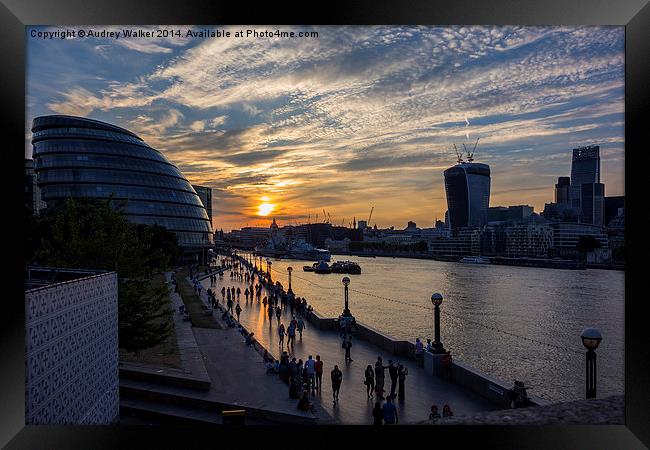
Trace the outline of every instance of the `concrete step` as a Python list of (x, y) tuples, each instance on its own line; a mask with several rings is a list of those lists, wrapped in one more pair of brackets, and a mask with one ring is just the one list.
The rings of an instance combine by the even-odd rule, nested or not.
[(294, 415), (276, 411), (259, 409), (241, 405), (222, 402), (215, 399), (208, 393), (180, 387), (168, 386), (138, 380), (120, 379), (120, 395), (121, 401), (134, 400), (151, 403), (155, 405), (165, 404), (171, 407), (182, 407), (214, 412), (220, 412), (224, 410), (239, 409), (245, 410), (247, 419), (260, 420), (270, 423), (279, 424), (295, 423), (300, 424), (315, 424), (319, 422), (318, 418), (312, 415), (307, 416), (298, 412)]
[(209, 391), (211, 382), (206, 372), (205, 376), (198, 376), (194, 374), (186, 372), (180, 369), (155, 367), (137, 364), (121, 363), (119, 370), (120, 379), (128, 379), (152, 382), (167, 384), (175, 386), (203, 391)]
[[(141, 400), (130, 398), (122, 398), (120, 404), (120, 414), (129, 418), (139, 418), (152, 421), (157, 424), (163, 424), (168, 423), (206, 426), (223, 424), (223, 417), (220, 410), (209, 410), (185, 406), (175, 405), (163, 402), (158, 402)], [(274, 422), (258, 418), (249, 417), (245, 417), (245, 425), (273, 425)]]

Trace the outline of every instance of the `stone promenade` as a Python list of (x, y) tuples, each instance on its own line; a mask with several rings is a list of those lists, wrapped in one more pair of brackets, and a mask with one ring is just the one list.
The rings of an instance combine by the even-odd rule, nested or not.
[[(444, 404), (449, 404), (455, 414), (469, 415), (497, 409), (494, 405), (475, 394), (444, 380), (427, 374), (410, 359), (392, 356), (363, 340), (354, 340), (351, 352), (353, 363), (344, 363), (344, 352), (337, 332), (317, 330), (308, 322), (301, 338), (297, 334), (294, 348), (288, 349), (290, 355), (305, 361), (309, 355), (320, 355), (324, 363), (323, 389), (310, 398), (333, 418), (336, 424), (372, 424), (372, 410), (375, 400), (367, 398), (364, 382), (364, 372), (367, 365), (374, 365), (378, 356), (382, 356), (385, 366), (391, 358), (394, 363), (401, 363), (408, 368), (405, 386), (405, 401), (397, 403), (400, 424), (417, 422), (427, 419), (431, 405), (436, 403), (441, 411)], [(242, 308), (241, 323), (246, 329), (255, 333), (255, 338), (278, 360), (283, 349), (287, 351), (286, 340), (283, 348), (279, 346), (278, 329), (279, 321), (274, 317), (270, 320), (261, 301), (246, 299), (243, 293), (246, 288), (245, 283), (230, 279), (230, 272), (226, 271), (222, 280), (218, 279), (216, 285), (211, 285), (208, 277), (202, 281), (204, 288), (210, 287), (217, 292), (218, 298), (221, 303), (221, 287), (241, 288), (240, 304)], [(228, 365), (228, 357), (220, 353), (202, 329), (197, 335), (200, 347), (217, 364)], [(335, 364), (344, 374), (337, 406), (333, 405), (330, 374)], [(280, 321), (287, 327), (291, 319), (289, 308), (283, 309)], [(283, 383), (277, 387), (280, 396), (288, 400), (288, 388)], [(245, 385), (255, 389), (254, 382), (240, 377), (238, 385)], [(390, 377), (386, 369), (385, 390), (390, 391)], [(261, 364), (253, 369), (264, 372)], [(263, 291), (262, 299), (268, 293)]]

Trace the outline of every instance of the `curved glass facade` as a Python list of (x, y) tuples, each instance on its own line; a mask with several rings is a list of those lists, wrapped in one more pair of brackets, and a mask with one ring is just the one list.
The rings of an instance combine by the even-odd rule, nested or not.
[(448, 206), (449, 228), (478, 227), (487, 224), (487, 213), (489, 205), (490, 189), (490, 169), (488, 165), (479, 163), (461, 163), (444, 171), (445, 185)]
[(82, 197), (103, 199), (111, 196), (116, 200), (126, 200), (123, 213), (128, 220), (134, 223), (162, 226), (176, 233), (179, 245), (185, 248), (203, 248), (213, 245), (213, 232), (206, 210), (193, 187), (176, 167), (162, 154), (149, 146), (134, 133), (116, 126), (90, 119), (68, 116), (54, 115), (34, 118), (32, 132), (34, 168), (43, 200), (50, 205), (69, 198)]

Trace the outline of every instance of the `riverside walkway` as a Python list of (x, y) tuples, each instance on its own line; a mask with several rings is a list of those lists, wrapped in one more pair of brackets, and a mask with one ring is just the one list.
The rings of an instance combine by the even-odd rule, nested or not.
[[(367, 398), (364, 374), (367, 365), (373, 365), (381, 355), (385, 366), (391, 360), (408, 368), (408, 375), (405, 382), (405, 400), (396, 402), (400, 423), (415, 423), (427, 419), (432, 404), (436, 404), (441, 412), (444, 404), (449, 404), (455, 415), (467, 415), (499, 409), (481, 397), (450, 382), (427, 374), (410, 359), (395, 356), (361, 339), (354, 339), (351, 351), (352, 362), (346, 363), (338, 332), (320, 330), (307, 321), (302, 340), (297, 332), (294, 347), (288, 349), (286, 343), (282, 349), (279, 345), (278, 328), (280, 322), (287, 328), (291, 318), (289, 307), (283, 308), (279, 323), (275, 316), (270, 320), (262, 301), (246, 299), (243, 293), (247, 287), (246, 283), (230, 279), (230, 271), (226, 271), (222, 279), (217, 278), (217, 284), (211, 286), (209, 278), (202, 281), (203, 287), (214, 289), (221, 304), (221, 287), (240, 287), (242, 292), (239, 303), (242, 309), (240, 319), (243, 326), (254, 333), (255, 338), (278, 360), (283, 349), (292, 357), (306, 361), (310, 354), (315, 359), (318, 354), (324, 362), (323, 385), (321, 392), (310, 396), (317, 408), (325, 410), (338, 424), (372, 424), (372, 410), (376, 400)], [(343, 375), (338, 404), (333, 405), (330, 372), (337, 364)], [(391, 383), (390, 377), (386, 369), (384, 389), (389, 394)], [(283, 384), (277, 387), (288, 400), (288, 387)], [(264, 289), (261, 298), (269, 293)], [(343, 299), (332, 299), (341, 303)]]
[[(296, 401), (285, 395), (284, 383), (276, 376), (268, 375), (261, 357), (253, 348), (245, 345), (244, 338), (236, 328), (228, 328), (221, 320), (221, 314), (213, 313), (219, 329), (192, 327), (189, 322), (182, 321), (178, 312), (174, 312), (174, 319), (182, 365), (182, 369), (158, 369), (156, 373), (164, 373), (188, 380), (210, 382), (209, 390), (201, 390), (149, 381), (127, 379), (120, 381), (123, 388), (151, 394), (174, 402), (160, 401), (150, 407), (178, 417), (186, 417), (209, 423), (221, 423), (221, 410), (246, 409), (246, 423), (258, 425), (297, 423), (304, 424), (331, 423), (332, 419), (324, 411), (317, 415), (296, 409)], [(171, 295), (172, 305), (176, 311), (182, 303), (180, 296), (172, 291)], [(186, 408), (178, 405), (199, 406), (188, 413)], [(200, 297), (207, 304), (207, 299), (203, 290)], [(171, 273), (166, 273), (166, 279), (170, 281)]]

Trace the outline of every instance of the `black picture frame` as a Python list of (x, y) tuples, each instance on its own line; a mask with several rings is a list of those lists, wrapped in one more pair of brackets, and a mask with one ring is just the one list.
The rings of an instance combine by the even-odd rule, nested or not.
[[(644, 295), (633, 293), (642, 280), (635, 274), (643, 269), (632, 262), (640, 251), (635, 223), (643, 212), (639, 202), (644, 194), (634, 190), (631, 183), (639, 179), (642, 164), (629, 164), (642, 156), (648, 144), (642, 142), (643, 114), (650, 104), (648, 83), (650, 62), (650, 7), (645, 0), (606, 1), (584, 0), (555, 0), (542, 2), (533, 0), (433, 1), (412, 0), (309, 3), (268, 2), (258, 6), (245, 3), (202, 2), (198, 0), (173, 1), (87, 0), (2, 0), (0, 7), (0, 52), (3, 60), (0, 83), (3, 117), (2, 123), (5, 157), (9, 154), (11, 163), (3, 178), (7, 183), (4, 197), (7, 211), (21, 211), (25, 109), (25, 25), (124, 24), (333, 24), (530, 25), (625, 25), (626, 35), (625, 141), (628, 151), (625, 164), (626, 226), (625, 381), (625, 425), (444, 427), (417, 427), (384, 429), (360, 436), (384, 438), (389, 434), (417, 433), (436, 446), (448, 440), (457, 448), (471, 441), (483, 448), (643, 448), (650, 445), (650, 348), (645, 328)], [(184, 446), (195, 446), (199, 439), (207, 439), (203, 445), (222, 445), (223, 435), (231, 435), (241, 442), (254, 436), (273, 445), (281, 445), (274, 430), (256, 429), (229, 433), (182, 427), (147, 428), (131, 427), (69, 427), (24, 425), (24, 304), (23, 261), (14, 250), (4, 250), (6, 296), (2, 306), (3, 315), (1, 363), (0, 444), (12, 448), (107, 448), (131, 446), (134, 442), (146, 443), (147, 448), (160, 441), (165, 449), (176, 442)], [(10, 227), (5, 234), (5, 249), (14, 236), (24, 236), (21, 222), (5, 217)], [(326, 426), (307, 430), (311, 436), (334, 436)], [(422, 445), (407, 436), (401, 445)], [(337, 437), (332, 442), (337, 446), (346, 445)], [(341, 436), (357, 431), (348, 429)]]

